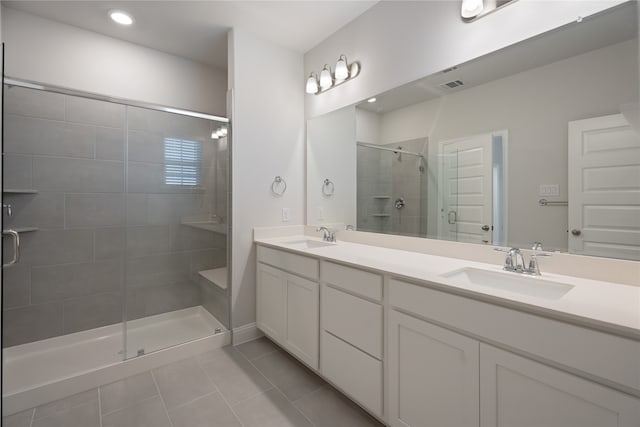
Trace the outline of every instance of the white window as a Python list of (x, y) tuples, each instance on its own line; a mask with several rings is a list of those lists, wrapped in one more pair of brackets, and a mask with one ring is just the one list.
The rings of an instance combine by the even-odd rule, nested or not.
[(195, 141), (185, 140), (174, 138), (164, 138), (164, 151), (165, 171), (164, 169), (165, 184), (172, 185), (195, 187), (201, 186), (202, 182), (201, 168), (202, 156), (202, 143)]

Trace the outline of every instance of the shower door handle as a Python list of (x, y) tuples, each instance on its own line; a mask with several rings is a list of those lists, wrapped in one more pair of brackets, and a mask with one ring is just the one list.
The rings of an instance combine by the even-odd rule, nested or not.
[(2, 265), (3, 268), (11, 266), (15, 264), (19, 261), (20, 257), (20, 240), (19, 233), (14, 230), (9, 229), (7, 230), (3, 230), (2, 233), (4, 235), (9, 235), (13, 237), (13, 241), (14, 255), (12, 260), (7, 263)]

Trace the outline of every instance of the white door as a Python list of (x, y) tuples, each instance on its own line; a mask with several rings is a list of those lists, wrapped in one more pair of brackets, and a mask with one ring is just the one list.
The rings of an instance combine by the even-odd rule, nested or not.
[(621, 114), (569, 122), (568, 194), (569, 200), (569, 249), (571, 253), (640, 260), (640, 137), (627, 122)]
[(389, 338), (389, 424), (394, 427), (423, 427), (427, 426), (452, 427), (479, 426), (479, 342), (474, 340), (391, 309), (390, 317)]
[(482, 427), (514, 426), (523, 427), (640, 427), (640, 399), (636, 398), (516, 355), (481, 343), (480, 348), (480, 410)]
[(440, 209), (441, 236), (447, 239), (475, 243), (492, 243), (492, 134), (488, 133), (451, 141), (442, 142), (439, 147), (442, 160), (442, 171), (440, 183), (440, 191), (442, 203)]

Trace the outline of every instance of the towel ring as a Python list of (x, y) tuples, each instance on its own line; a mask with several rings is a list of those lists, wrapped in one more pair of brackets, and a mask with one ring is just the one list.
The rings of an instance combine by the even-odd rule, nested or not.
[(333, 182), (327, 178), (327, 179), (324, 180), (322, 187), (322, 191), (323, 195), (327, 196), (331, 196), (333, 195), (335, 190), (335, 186)]
[(281, 196), (286, 192), (287, 186), (286, 181), (280, 176), (276, 176), (273, 181), (271, 185), (271, 191), (277, 196)]

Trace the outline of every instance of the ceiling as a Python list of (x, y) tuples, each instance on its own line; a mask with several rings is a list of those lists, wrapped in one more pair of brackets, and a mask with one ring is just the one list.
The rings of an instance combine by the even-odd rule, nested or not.
[[(24, 1), (1, 1), (5, 6), (39, 16), (152, 48), (183, 57), (221, 69), (227, 69), (227, 31), (233, 27), (245, 30), (263, 39), (301, 53), (306, 52), (377, 3), (371, 0), (317, 1), (309, 0), (287, 1), (109, 1)], [(136, 22), (130, 27), (123, 27), (113, 23), (106, 14), (110, 9), (123, 9), (132, 14)]]

